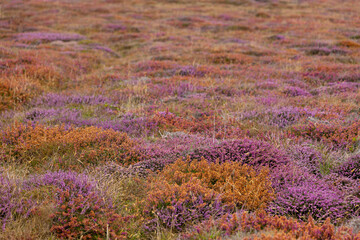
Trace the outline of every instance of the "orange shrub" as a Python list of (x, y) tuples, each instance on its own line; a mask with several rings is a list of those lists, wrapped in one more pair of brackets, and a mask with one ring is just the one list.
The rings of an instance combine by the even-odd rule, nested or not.
[(195, 227), (193, 231), (182, 235), (182, 239), (206, 239), (200, 237), (215, 228), (219, 230), (219, 236), (229, 236), (240, 233), (242, 233), (247, 236), (241, 239), (253, 240), (257, 239), (278, 240), (286, 239), (321, 240), (326, 239), (330, 240), (334, 239), (359, 239), (360, 234), (354, 234), (352, 230), (346, 227), (335, 228), (335, 226), (331, 223), (329, 217), (323, 224), (316, 224), (310, 216), (308, 220), (309, 221), (301, 222), (295, 219), (289, 218), (282, 216), (272, 216), (262, 211), (256, 213), (240, 212), (232, 214), (226, 214), (216, 220), (210, 219)]
[(360, 44), (356, 42), (348, 40), (345, 40), (341, 41), (337, 44), (340, 46), (342, 46), (350, 48), (360, 48)]
[(62, 126), (48, 127), (41, 125), (34, 126), (16, 123), (15, 126), (6, 130), (2, 134), (2, 140), (0, 151), (5, 154), (5, 161), (31, 162), (32, 165), (43, 164), (50, 158), (57, 155), (60, 159), (56, 167), (62, 167), (74, 169), (90, 164), (95, 165), (107, 161), (115, 161), (125, 165), (136, 162), (142, 158), (141, 154), (135, 150), (135, 143), (128, 137), (126, 133), (117, 132), (113, 130), (105, 130), (96, 127), (74, 128), (66, 129)]
[(307, 125), (301, 125), (293, 127), (292, 131), (296, 136), (300, 136), (309, 138), (318, 141), (322, 141), (329, 144), (334, 147), (339, 148), (347, 148), (352, 150), (354, 145), (358, 140), (359, 135), (360, 121), (355, 122), (349, 126), (343, 126), (339, 124), (331, 124), (315, 123), (311, 123)]
[(166, 167), (161, 174), (168, 182), (180, 185), (185, 182), (189, 181), (193, 178), (199, 178), (209, 189), (213, 190), (217, 193), (221, 194), (222, 201), (227, 204), (246, 207), (246, 209), (253, 210), (266, 207), (268, 202), (269, 202), (273, 199), (274, 195), (268, 173), (269, 173), (268, 169), (264, 168), (257, 173), (251, 166), (241, 164), (237, 162), (213, 163), (209, 163), (204, 158), (200, 161), (190, 161), (188, 158), (187, 161), (178, 160), (174, 163)]
[(229, 53), (221, 54), (217, 53), (219, 54), (213, 54), (209, 56), (210, 61), (215, 64), (244, 64), (249, 63), (251, 62), (251, 58), (248, 56), (240, 54), (233, 54)]
[(28, 101), (32, 94), (31, 90), (26, 87), (26, 80), (17, 78), (13, 77), (15, 78), (0, 78), (0, 111), (7, 109), (12, 108), (18, 105), (18, 104), (22, 104)]

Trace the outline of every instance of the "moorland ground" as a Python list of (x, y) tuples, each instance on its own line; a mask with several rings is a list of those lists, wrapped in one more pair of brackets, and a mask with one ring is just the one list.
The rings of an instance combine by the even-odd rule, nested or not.
[(360, 239), (360, 104), (360, 0), (133, 0), (2, 0), (0, 7), (0, 239)]

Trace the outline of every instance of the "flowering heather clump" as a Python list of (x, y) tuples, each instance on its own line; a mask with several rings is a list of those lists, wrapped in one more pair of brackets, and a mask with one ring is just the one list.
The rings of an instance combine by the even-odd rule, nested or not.
[(341, 175), (352, 179), (359, 180), (360, 178), (360, 156), (359, 154), (350, 158), (344, 163), (335, 170), (337, 173)]
[(275, 168), (288, 162), (287, 157), (280, 151), (269, 144), (265, 142), (255, 140), (247, 139), (240, 139), (242, 140), (225, 141), (217, 145), (215, 145), (209, 148), (199, 149), (196, 150), (189, 156), (193, 159), (199, 159), (203, 157), (210, 162), (215, 162), (219, 159), (219, 162), (224, 162), (229, 161), (240, 162), (244, 164), (248, 164), (256, 167), (263, 166), (267, 166), (271, 168)]
[(346, 200), (341, 192), (335, 189), (330, 188), (327, 184), (321, 181), (314, 182), (312, 181), (307, 181), (303, 183), (285, 186), (282, 191), (278, 193), (276, 199), (270, 208), (270, 211), (275, 214), (290, 216), (300, 219), (305, 220), (311, 215), (315, 220), (322, 221), (329, 217), (333, 222), (338, 222), (349, 216), (356, 209), (352, 209), (351, 204)]
[(151, 186), (148, 196), (144, 202), (144, 215), (148, 220), (145, 227), (150, 231), (154, 231), (158, 227), (164, 227), (179, 231), (189, 225), (211, 217), (216, 217), (221, 215), (226, 210), (220, 205), (219, 197), (215, 192), (204, 186), (204, 184), (198, 179), (194, 178), (181, 185), (175, 184), (171, 184), (161, 178), (157, 178)]
[(340, 76), (338, 76), (337, 81), (340, 82), (350, 82), (357, 83), (360, 79), (360, 74), (356, 72), (355, 73), (351, 72), (352, 73), (347, 73)]
[(318, 94), (322, 93), (335, 94), (351, 92), (356, 92), (360, 87), (360, 83), (352, 82), (340, 82), (336, 83), (328, 83), (327, 85), (314, 90), (312, 91)]
[(85, 39), (86, 37), (79, 34), (65, 33), (59, 33), (39, 32), (27, 32), (23, 33), (20, 33), (15, 36), (16, 41), (28, 42), (32, 42), (30, 43), (37, 42), (42, 42), (63, 41), (77, 41)]
[(97, 118), (84, 119), (78, 111), (67, 111), (61, 116), (54, 120), (61, 124), (65, 124), (69, 128), (73, 126), (80, 127), (94, 127), (101, 128), (107, 130), (111, 130), (128, 134), (136, 137), (143, 136), (147, 136), (153, 134), (158, 129), (157, 124), (155, 121), (147, 117), (138, 117), (131, 113), (124, 115), (121, 119), (117, 120), (105, 120)]
[(271, 216), (264, 212), (254, 213), (250, 213), (242, 211), (232, 214), (227, 214), (216, 220), (208, 220), (194, 227), (192, 231), (182, 234), (183, 239), (203, 239), (201, 237), (215, 228), (220, 232), (220, 236), (229, 237), (242, 232), (247, 233), (243, 239), (250, 240), (255, 240), (266, 239), (270, 240), (279, 239), (309, 239), (313, 240), (328, 239), (356, 239), (360, 236), (353, 233), (351, 229), (345, 227), (337, 228), (327, 219), (324, 223), (316, 224), (310, 216), (307, 221), (303, 222), (282, 216)]
[(304, 168), (300, 167), (299, 167), (291, 162), (290, 163), (273, 169), (270, 171), (272, 187), (274, 188), (275, 192), (279, 192), (281, 191), (288, 186), (291, 186), (295, 184), (301, 184), (307, 181), (311, 181), (315, 182), (319, 179), (318, 178), (317, 176), (308, 171), (304, 171)]
[(347, 182), (338, 182), (338, 178), (334, 179), (327, 177), (322, 179), (308, 172), (304, 172), (303, 168), (299, 168), (289, 165), (272, 171), (272, 185), (277, 195), (275, 201), (271, 203), (268, 211), (275, 214), (290, 216), (304, 220), (310, 215), (319, 221), (324, 221), (328, 216), (334, 222), (339, 223), (350, 216), (359, 214), (360, 198), (358, 198), (356, 189), (350, 188), (358, 188), (357, 184), (349, 183), (347, 187), (343, 185)]
[(267, 169), (261, 169), (259, 173), (255, 172), (252, 167), (236, 162), (210, 163), (204, 159), (199, 161), (187, 159), (187, 161), (178, 160), (174, 163), (167, 166), (165, 168), (160, 175), (164, 177), (168, 182), (180, 185), (194, 178), (200, 179), (206, 187), (213, 190), (221, 196), (221, 200), (227, 205), (231, 205), (244, 208), (250, 210), (265, 208), (268, 202), (272, 199), (274, 194), (271, 187)]
[(291, 159), (292, 160), (293, 160), (295, 164), (302, 168), (306, 169), (311, 173), (316, 175), (320, 175), (320, 171), (319, 169), (320, 165), (323, 161), (323, 159), (321, 153), (317, 151), (313, 148), (305, 145), (300, 145), (296, 146), (292, 146), (289, 150), (289, 155)]
[(55, 213), (51, 216), (52, 220), (52, 224), (51, 231), (61, 238), (77, 238), (82, 237), (86, 239), (94, 239), (94, 237), (105, 237), (108, 229), (110, 235), (114, 238), (121, 239), (125, 239), (127, 233), (123, 231), (125, 223), (129, 218), (124, 218), (114, 212), (114, 208), (109, 199), (97, 189), (96, 182), (90, 179), (87, 175), (69, 171), (60, 171), (56, 172), (49, 172), (45, 174), (37, 174), (29, 177), (22, 183), (22, 188), (28, 195), (35, 192), (39, 189), (50, 188), (49, 194), (51, 195), (50, 199), (53, 199), (56, 209)]
[(58, 115), (60, 111), (58, 110), (60, 109), (40, 109), (36, 108), (30, 111), (25, 114), (25, 119), (29, 120), (36, 121), (46, 118), (52, 117)]
[(279, 126), (281, 128), (291, 125), (297, 122), (301, 117), (305, 117), (314, 116), (314, 112), (304, 109), (289, 107), (285, 107), (281, 108), (268, 111), (271, 117), (270, 118), (270, 122), (271, 124)]
[(46, 164), (46, 162), (40, 162), (32, 160), (34, 157), (46, 160), (52, 156), (59, 156), (59, 162), (54, 163), (59, 167), (72, 168), (76, 169), (85, 165), (96, 165), (102, 162), (109, 161), (115, 161), (125, 165), (135, 162), (141, 159), (141, 154), (134, 149), (135, 142), (131, 141), (125, 133), (116, 132), (112, 130), (104, 130), (96, 127), (76, 128), (66, 129), (60, 126), (54, 127), (46, 127), (42, 125), (35, 125), (35, 126), (20, 124), (16, 124), (15, 126), (6, 130), (2, 134), (2, 141), (1, 150), (7, 155), (4, 161), (14, 161), (21, 162), (30, 161), (33, 166)]
[(9, 179), (5, 174), (0, 172), (0, 223), (3, 231), (4, 230), (6, 223), (18, 216), (24, 215), (28, 216), (34, 206), (30, 199), (27, 199), (22, 196), (21, 190), (19, 187), (19, 182)]
[(86, 196), (95, 191), (96, 193), (96, 185), (95, 181), (91, 180), (87, 175), (74, 172), (70, 171), (64, 171), (60, 170), (55, 172), (48, 172), (44, 174), (35, 174), (28, 177), (22, 184), (22, 188), (27, 191), (29, 191), (46, 186), (52, 186), (56, 189), (63, 191), (67, 191), (67, 192), (79, 194), (83, 196)]
[(330, 186), (334, 186), (335, 187), (342, 192), (347, 196), (350, 197), (354, 196), (360, 199), (360, 181), (357, 180), (359, 179), (354, 179), (346, 177), (336, 173), (332, 173), (323, 177), (323, 180), (327, 182)]
[(94, 191), (85, 197), (80, 194), (73, 196), (67, 191), (59, 191), (59, 206), (56, 212), (52, 216), (53, 225), (50, 230), (56, 234), (60, 238), (73, 239), (71, 238), (92, 239), (104, 238), (107, 236), (116, 239), (127, 239), (126, 223), (131, 217), (122, 217), (114, 212), (114, 210), (104, 205), (103, 201)]
[(52, 93), (50, 93), (40, 97), (34, 101), (34, 105), (39, 106), (45, 106), (43, 105), (50, 107), (62, 107), (68, 104), (84, 104), (93, 105), (106, 104), (110, 104), (113, 102), (108, 98), (106, 97), (101, 95), (95, 96), (85, 96), (75, 95), (69, 96)]

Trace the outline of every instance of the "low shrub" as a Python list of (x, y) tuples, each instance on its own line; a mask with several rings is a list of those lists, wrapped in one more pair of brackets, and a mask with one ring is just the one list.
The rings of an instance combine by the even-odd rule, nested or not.
[(359, 154), (350, 158), (344, 163), (338, 167), (335, 171), (336, 172), (341, 175), (352, 179), (356, 179), (356, 180), (360, 179), (360, 154)]
[(51, 164), (48, 160), (55, 156), (56, 161), (52, 163), (54, 168), (71, 169), (80, 169), (85, 166), (94, 165), (108, 161), (114, 161), (126, 165), (139, 161), (142, 158), (140, 153), (134, 149), (136, 145), (134, 141), (130, 140), (127, 134), (110, 130), (105, 130), (96, 127), (74, 128), (66, 129), (62, 126), (48, 127), (42, 125), (18, 124), (2, 132), (2, 141), (0, 147), (0, 151), (4, 153), (3, 161), (13, 161), (23, 163), (30, 163), (31, 166), (38, 167), (42, 165)]
[(248, 139), (240, 139), (242, 140), (225, 141), (217, 145), (208, 148), (200, 149), (195, 150), (195, 151), (189, 155), (193, 159), (199, 159), (203, 157), (210, 162), (217, 162), (215, 161), (223, 162), (230, 161), (239, 162), (250, 165), (255, 167), (266, 166), (272, 168), (278, 167), (287, 163), (289, 159), (281, 151), (275, 148), (266, 142)]
[(186, 233), (182, 234), (182, 239), (200, 239), (213, 229), (217, 230), (219, 237), (215, 239), (221, 239), (221, 236), (227, 237), (231, 239), (231, 236), (235, 236), (238, 234), (245, 233), (241, 239), (247, 239), (251, 240), (258, 239), (309, 239), (313, 240), (328, 239), (356, 239), (360, 237), (360, 235), (355, 233), (350, 229), (345, 227), (337, 228), (331, 223), (329, 217), (324, 223), (316, 224), (314, 220), (310, 217), (304, 222), (282, 216), (272, 216), (264, 212), (253, 213), (243, 212), (239, 212), (232, 214), (227, 214), (216, 220), (211, 219), (200, 224), (194, 227)]
[(253, 168), (247, 165), (243, 165), (238, 162), (210, 163), (204, 159), (200, 161), (191, 161), (189, 159), (186, 161), (178, 160), (174, 163), (165, 167), (165, 169), (159, 174), (170, 183), (174, 183), (180, 185), (191, 180), (193, 178), (200, 179), (205, 186), (214, 191), (221, 196), (221, 199), (224, 204), (244, 208), (250, 210), (265, 208), (269, 202), (273, 199), (274, 193), (272, 190), (268, 169), (264, 168), (257, 173)]
[(212, 190), (206, 187), (199, 179), (193, 178), (181, 185), (168, 183), (165, 179), (158, 178), (151, 184), (147, 199), (143, 202), (144, 210), (143, 215), (147, 220), (144, 227), (149, 231), (154, 231), (162, 227), (169, 228), (175, 231), (180, 231), (190, 225), (211, 217), (216, 217), (221, 215), (224, 211), (224, 209), (221, 205), (218, 195)]

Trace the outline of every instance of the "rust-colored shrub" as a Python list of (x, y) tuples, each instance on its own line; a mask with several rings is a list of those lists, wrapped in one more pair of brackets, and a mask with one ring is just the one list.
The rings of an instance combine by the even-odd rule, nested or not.
[(339, 124), (309, 123), (311, 124), (297, 126), (292, 128), (292, 132), (297, 136), (306, 137), (318, 141), (322, 141), (329, 144), (333, 147), (338, 148), (347, 148), (351, 150), (356, 142), (358, 141), (359, 134), (360, 122), (355, 122), (349, 126), (343, 126)]
[(348, 47), (349, 48), (360, 48), (360, 44), (354, 41), (348, 40), (345, 40), (341, 41), (337, 44), (340, 46)]
[(216, 220), (208, 220), (197, 226), (194, 227), (195, 231), (183, 234), (183, 239), (201, 239), (198, 237), (214, 228), (219, 229), (220, 235), (227, 236), (242, 232), (248, 234), (243, 239), (253, 240), (254, 239), (270, 239), (274, 240), (279, 239), (302, 239), (321, 240), (326, 239), (330, 240), (341, 239), (358, 239), (359, 235), (354, 234), (352, 229), (344, 227), (337, 228), (331, 223), (329, 217), (323, 224), (316, 224), (310, 216), (308, 220), (309, 221), (301, 222), (295, 219), (277, 216), (271, 216), (264, 212), (253, 213), (243, 212), (238, 212), (240, 213), (228, 214)]
[(26, 89), (26, 84), (22, 79), (18, 79), (12, 78), (11, 79), (5, 78), (0, 78), (0, 111), (7, 109), (12, 108), (20, 104), (23, 104), (28, 101), (31, 96), (31, 91), (28, 90), (30, 89)]
[(107, 161), (115, 161), (120, 163), (126, 165), (136, 162), (142, 158), (141, 154), (135, 150), (135, 143), (125, 133), (117, 132), (111, 129), (105, 130), (96, 127), (74, 128), (66, 129), (62, 126), (48, 127), (41, 125), (35, 125), (16, 123), (14, 126), (6, 130), (1, 134), (2, 140), (0, 147), (0, 151), (4, 154), (3, 161), (16, 161), (21, 163), (28, 162), (34, 165), (44, 165), (48, 159), (55, 156), (59, 158), (59, 161), (54, 163), (56, 168), (62, 168), (79, 169), (80, 166), (94, 165)]
[(253, 210), (266, 207), (269, 202), (273, 199), (274, 195), (268, 173), (269, 173), (268, 169), (262, 168), (258, 173), (250, 166), (236, 162), (210, 163), (204, 159), (200, 161), (191, 161), (188, 157), (187, 161), (179, 160), (165, 168), (161, 174), (168, 182), (180, 185), (189, 181), (193, 178), (198, 178), (210, 189), (221, 195), (222, 202), (230, 205), (242, 207), (246, 209)]
[(248, 56), (240, 54), (230, 54), (232, 53), (225, 54), (221, 54), (217, 53), (219, 54), (214, 54), (209, 57), (212, 63), (217, 64), (243, 64), (251, 62), (251, 58)]

